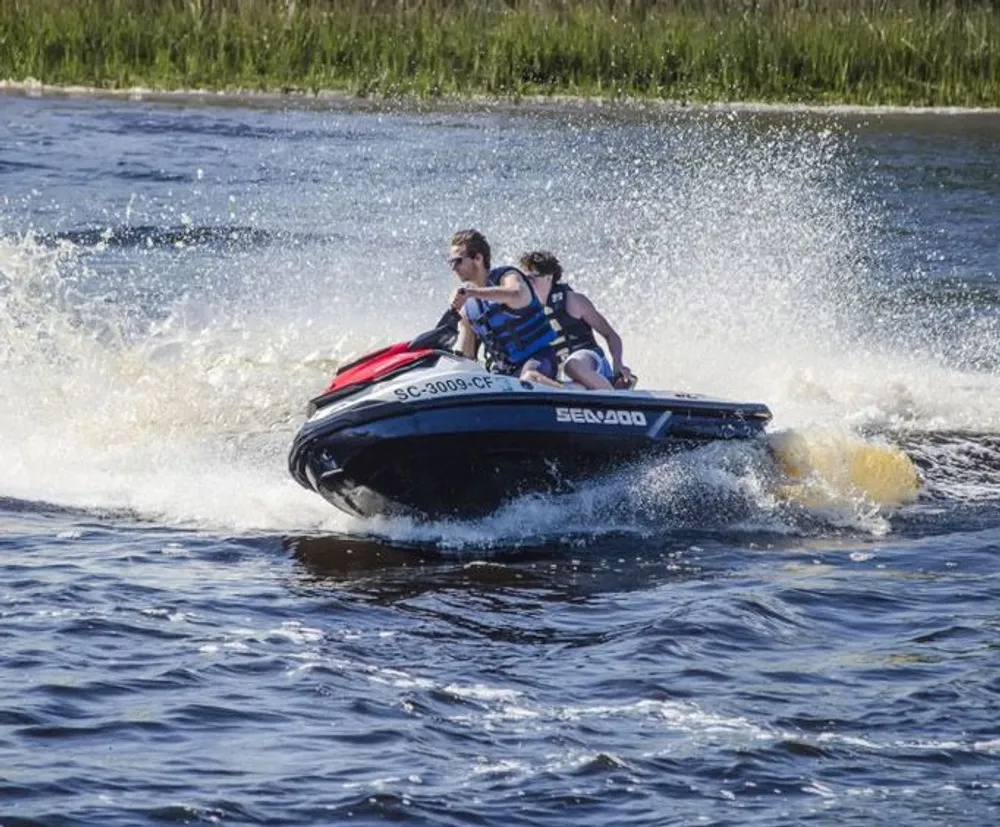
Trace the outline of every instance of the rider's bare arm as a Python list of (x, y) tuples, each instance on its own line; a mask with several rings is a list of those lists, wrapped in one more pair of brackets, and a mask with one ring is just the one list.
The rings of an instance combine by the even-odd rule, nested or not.
[(502, 277), (499, 285), (494, 287), (478, 287), (467, 284), (463, 285), (465, 295), (489, 301), (502, 303), (513, 309), (520, 309), (528, 305), (531, 300), (531, 293), (524, 279), (514, 272), (509, 272)]
[(458, 324), (458, 333), (455, 345), (455, 350), (467, 358), (472, 359), (476, 358), (477, 341), (475, 335), (463, 313)]
[(594, 306), (587, 296), (574, 291), (567, 294), (566, 308), (570, 315), (585, 322), (606, 340), (611, 357), (613, 370), (617, 374), (630, 374), (631, 372), (623, 362), (623, 344), (620, 336), (606, 319)]

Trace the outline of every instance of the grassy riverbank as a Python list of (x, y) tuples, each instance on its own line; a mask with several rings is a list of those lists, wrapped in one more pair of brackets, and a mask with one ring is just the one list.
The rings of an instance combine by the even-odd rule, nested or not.
[(750, 101), (1000, 107), (1000, 2), (996, 0), (672, 0), (454, 0), (6, 0), (0, 4), (0, 78), (111, 88), (344, 91), (361, 95), (499, 95), (560, 94), (613, 97), (633, 96), (700, 101)]

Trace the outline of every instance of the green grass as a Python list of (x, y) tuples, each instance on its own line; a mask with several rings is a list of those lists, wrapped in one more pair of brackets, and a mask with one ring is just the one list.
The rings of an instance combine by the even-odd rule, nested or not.
[(561, 94), (610, 97), (630, 96), (689, 100), (983, 106), (1000, 106), (1000, 0), (899, 0), (893, 3), (864, 0), (673, 0), (509, 0), (505, 2), (437, 0), (0, 0), (0, 78), (113, 88), (344, 91), (359, 95), (498, 95)]

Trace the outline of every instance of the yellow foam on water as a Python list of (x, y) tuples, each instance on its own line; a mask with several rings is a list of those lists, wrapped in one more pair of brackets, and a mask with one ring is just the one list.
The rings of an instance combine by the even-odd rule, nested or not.
[(769, 436), (769, 447), (785, 480), (779, 490), (782, 495), (809, 508), (827, 506), (862, 497), (879, 507), (897, 507), (916, 498), (921, 483), (915, 466), (903, 451), (891, 445), (870, 442), (840, 433), (787, 431)]

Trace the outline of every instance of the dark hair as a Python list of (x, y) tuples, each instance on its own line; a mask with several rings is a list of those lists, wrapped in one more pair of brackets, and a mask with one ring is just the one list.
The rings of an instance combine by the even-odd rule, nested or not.
[(483, 234), (474, 229), (456, 231), (451, 240), (451, 246), (461, 248), (468, 257), (478, 254), (482, 256), (485, 268), (489, 271), (491, 264), (491, 252), (489, 243)]
[(559, 281), (563, 273), (562, 267), (555, 255), (547, 251), (540, 250), (523, 253), (518, 262), (523, 271), (537, 273), (541, 275), (553, 277), (553, 282)]

